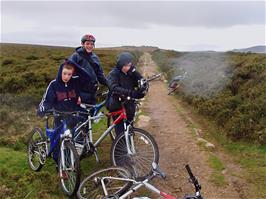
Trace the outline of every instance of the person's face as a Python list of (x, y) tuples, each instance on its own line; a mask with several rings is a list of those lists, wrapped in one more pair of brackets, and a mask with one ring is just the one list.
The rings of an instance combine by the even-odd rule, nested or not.
[(65, 83), (67, 83), (71, 78), (73, 74), (73, 69), (71, 69), (63, 68), (62, 73), (62, 81)]
[(86, 41), (82, 44), (83, 46), (86, 51), (86, 52), (91, 53), (93, 51), (94, 47), (94, 42), (90, 41)]
[(122, 72), (127, 73), (130, 69), (132, 65), (131, 61), (129, 64), (128, 62), (128, 64), (123, 66), (122, 71)]

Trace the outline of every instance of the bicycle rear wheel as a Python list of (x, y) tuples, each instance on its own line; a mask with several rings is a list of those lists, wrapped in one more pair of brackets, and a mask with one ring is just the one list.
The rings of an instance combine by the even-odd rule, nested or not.
[[(78, 190), (77, 195), (79, 199), (101, 199), (105, 197), (106, 196), (113, 196), (114, 198), (120, 196), (131, 187), (132, 183), (131, 181), (127, 181), (124, 179), (130, 179), (131, 177), (130, 173), (124, 168), (120, 167), (111, 167), (109, 168), (100, 170), (96, 172), (95, 172), (86, 178), (82, 181)], [(105, 188), (107, 194), (104, 193), (104, 188)], [(120, 179), (113, 179), (115, 178), (122, 178)]]
[(76, 150), (74, 146), (71, 142), (67, 141), (63, 142), (62, 143), (60, 149), (61, 152), (59, 160), (59, 169), (60, 183), (63, 190), (65, 194), (69, 196), (73, 196), (76, 192), (78, 188), (80, 181), (80, 164), (79, 157)]
[(29, 137), (27, 147), (28, 163), (31, 169), (35, 171), (39, 171), (45, 163), (46, 159), (46, 138), (42, 132), (40, 128), (34, 128), (31, 132)]
[(152, 173), (152, 164), (154, 161), (157, 165), (159, 161), (159, 152), (157, 144), (154, 139), (149, 133), (144, 130), (136, 128), (132, 128), (129, 133), (129, 142), (130, 148), (134, 154), (128, 154), (127, 149), (125, 135), (124, 133), (118, 136), (112, 145), (111, 152), (111, 161), (114, 166), (119, 166), (126, 167), (134, 177), (141, 180), (144, 179)]

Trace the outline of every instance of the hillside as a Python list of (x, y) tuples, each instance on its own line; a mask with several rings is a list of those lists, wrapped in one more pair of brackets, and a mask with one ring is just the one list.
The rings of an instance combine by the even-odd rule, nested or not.
[(247, 48), (239, 49), (234, 49), (233, 52), (244, 52), (259, 53), (266, 53), (266, 47), (265, 45), (261, 45), (259, 46), (255, 46)]
[(208, 117), (224, 130), (224, 133), (233, 140), (243, 140), (262, 144), (266, 145), (266, 80), (266, 57), (264, 54), (242, 53), (236, 53), (232, 52), (226, 53), (184, 53), (172, 51), (162, 51), (158, 50), (153, 52), (153, 58), (157, 63), (162, 71), (166, 73), (169, 81), (176, 75), (181, 74), (187, 71), (188, 73), (179, 92), (175, 92), (189, 104), (192, 105), (197, 109), (199, 113)]

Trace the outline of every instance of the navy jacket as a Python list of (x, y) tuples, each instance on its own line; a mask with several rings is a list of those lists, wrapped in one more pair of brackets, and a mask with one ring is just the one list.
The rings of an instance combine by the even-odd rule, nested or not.
[(107, 86), (107, 81), (104, 75), (99, 59), (96, 54), (92, 53), (87, 53), (85, 49), (82, 47), (78, 47), (75, 52), (71, 55), (69, 59), (73, 61), (82, 67), (87, 73), (89, 77), (84, 79), (82, 75), (78, 74), (79, 77), (81, 82), (81, 98), (82, 102), (88, 103), (91, 104), (95, 104), (96, 102), (96, 92), (98, 88), (98, 82), (102, 84)]
[(77, 103), (78, 98), (80, 95), (80, 88), (78, 78), (71, 78), (68, 83), (64, 83), (62, 80), (62, 75), (63, 65), (65, 64), (62, 64), (59, 69), (58, 74), (56, 79), (51, 81), (47, 88), (45, 93), (44, 94), (41, 102), (39, 105), (38, 111), (38, 115), (43, 116), (44, 116), (45, 112), (50, 109), (55, 109), (59, 111), (76, 111), (80, 109), (80, 107)]
[(87, 53), (85, 49), (82, 47), (78, 47), (77, 49), (76, 47), (76, 52), (71, 55), (69, 59), (72, 60), (78, 64), (82, 67), (90, 74), (91, 74), (91, 80), (93, 83), (97, 83), (97, 80), (100, 84), (108, 86), (107, 85), (107, 81), (104, 75), (103, 70), (98, 57), (95, 53)]

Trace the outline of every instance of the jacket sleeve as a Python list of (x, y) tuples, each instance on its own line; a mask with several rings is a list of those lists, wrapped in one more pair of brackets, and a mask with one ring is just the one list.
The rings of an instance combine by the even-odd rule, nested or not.
[(47, 88), (46, 91), (43, 96), (42, 100), (39, 105), (39, 107), (37, 113), (40, 117), (43, 117), (44, 116), (46, 111), (53, 108), (54, 104), (56, 100), (56, 95), (54, 90), (53, 87), (52, 81)]
[(128, 89), (126, 89), (120, 86), (119, 81), (119, 77), (117, 73), (116, 75), (116, 73), (112, 71), (109, 75), (107, 79), (108, 85), (109, 88), (112, 93), (127, 96), (125, 97), (130, 96), (132, 95), (132, 90)]
[(100, 83), (101, 84), (107, 86), (108, 86), (107, 80), (105, 76), (101, 65), (99, 59), (96, 55), (93, 55), (92, 58), (93, 62), (94, 62), (96, 67), (94, 68), (95, 70), (95, 74), (96, 72), (97, 79)]

